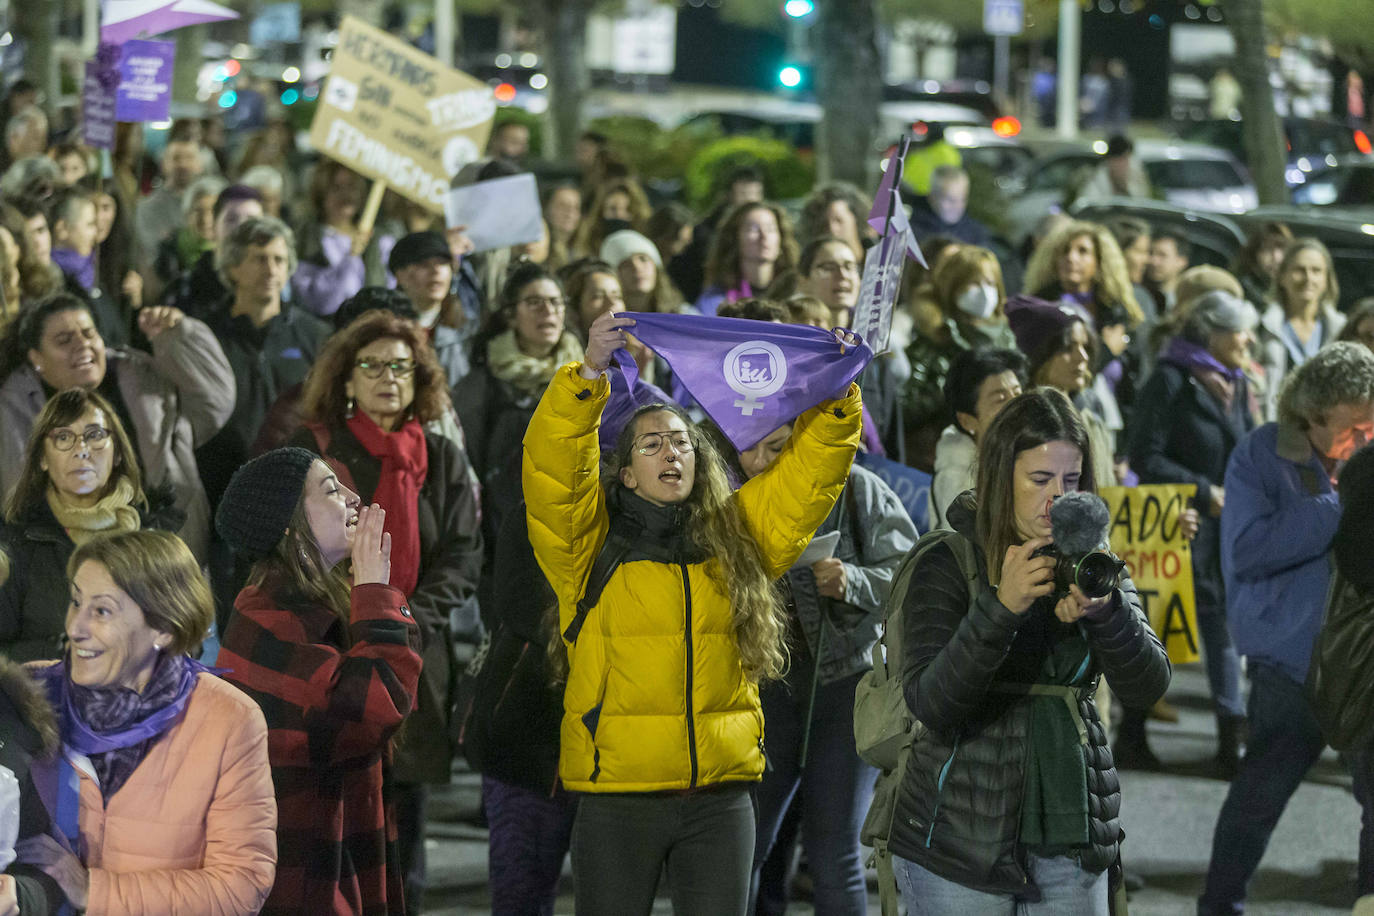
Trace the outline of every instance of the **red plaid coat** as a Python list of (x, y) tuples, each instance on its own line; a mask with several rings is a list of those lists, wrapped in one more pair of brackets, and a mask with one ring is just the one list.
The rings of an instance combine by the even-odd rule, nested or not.
[(269, 729), (269, 755), (278, 807), (278, 859), (276, 881), (262, 914), (337, 914), (341, 916), (388, 916), (405, 913), (398, 861), (394, 812), (383, 800), (383, 762), (389, 740), (413, 706), (421, 666), (418, 631), (402, 593), (389, 585), (367, 584), (351, 589), (351, 647), (346, 650), (342, 623), (325, 607), (283, 608), (272, 588), (248, 587), (239, 594), (216, 665), (230, 670), (224, 677), (244, 690), (261, 706)]

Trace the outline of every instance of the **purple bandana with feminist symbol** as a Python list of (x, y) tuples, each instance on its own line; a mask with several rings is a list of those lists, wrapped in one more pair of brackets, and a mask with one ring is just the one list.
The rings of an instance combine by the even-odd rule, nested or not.
[[(664, 359), (695, 400), (739, 450), (748, 450), (772, 431), (822, 401), (843, 395), (873, 357), (873, 352), (861, 339), (857, 346), (842, 346), (830, 332), (808, 326), (788, 325), (754, 320), (657, 313), (619, 313), (617, 317), (632, 317), (636, 322), (630, 333)], [(623, 349), (616, 354), (622, 365), (630, 357)]]

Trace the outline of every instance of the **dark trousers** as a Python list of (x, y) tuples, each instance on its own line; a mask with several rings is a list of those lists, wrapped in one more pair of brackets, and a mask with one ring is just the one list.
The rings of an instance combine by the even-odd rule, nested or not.
[(859, 833), (870, 802), (877, 771), (863, 762), (855, 751), (853, 731), (853, 702), (859, 674), (817, 687), (805, 766), (800, 758), (810, 686), (810, 667), (796, 680), (769, 683), (760, 688), (765, 720), (765, 747), (770, 766), (758, 789), (759, 819), (754, 855), (755, 887), (789, 805), (796, 799), (801, 803), (801, 836), (814, 886), (814, 902), (817, 913), (864, 915), (867, 911), (867, 896)]
[(754, 809), (748, 786), (734, 784), (686, 793), (583, 794), (580, 799), (571, 842), (577, 916), (636, 916), (651, 912), (659, 878), (666, 863), (674, 916), (741, 916), (746, 912), (755, 828)]
[(489, 827), (489, 891), (493, 916), (552, 916), (562, 864), (570, 846), (573, 822), (577, 807), (574, 797), (562, 791), (553, 796), (484, 776), (482, 780), (482, 797)]
[[(1258, 867), (1274, 829), (1287, 804), (1326, 744), (1302, 685), (1271, 664), (1251, 659), (1249, 667), (1251, 690), (1248, 706), (1250, 733), (1246, 753), (1218, 816), (1204, 892), (1198, 903), (1199, 915), (1243, 913), (1248, 884)], [(1374, 884), (1374, 841), (1371, 837), (1370, 789), (1374, 782), (1369, 765), (1371, 758), (1368, 752), (1354, 755), (1355, 793), (1363, 808), (1364, 823), (1360, 838), (1360, 890), (1365, 894)]]
[(419, 916), (427, 883), (425, 843), (426, 839), (426, 819), (429, 788), (421, 783), (392, 783), (392, 797), (395, 803), (398, 838), (399, 863), (403, 881), (407, 916)]

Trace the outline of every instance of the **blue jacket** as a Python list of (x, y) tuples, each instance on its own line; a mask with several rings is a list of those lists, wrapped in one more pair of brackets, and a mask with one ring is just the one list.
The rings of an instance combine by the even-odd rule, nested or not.
[(1270, 422), (1245, 437), (1232, 452), (1225, 475), (1226, 499), (1221, 518), (1221, 555), (1230, 628), (1239, 654), (1275, 665), (1299, 683), (1306, 679), (1313, 644), (1322, 622), (1331, 569), (1329, 553), (1340, 516), (1338, 496), (1327, 473), (1302, 430)]

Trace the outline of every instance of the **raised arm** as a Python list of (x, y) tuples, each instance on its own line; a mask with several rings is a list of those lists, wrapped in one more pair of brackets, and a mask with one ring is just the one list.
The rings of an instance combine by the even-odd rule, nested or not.
[(190, 423), (196, 448), (203, 445), (217, 433), (229, 419), (235, 406), (236, 392), (234, 373), (218, 341), (209, 327), (199, 320), (184, 316), (175, 308), (157, 307), (143, 310), (147, 315), (140, 315), (140, 324), (151, 341), (154, 371), (173, 386), (178, 395), (181, 413)]
[(608, 517), (599, 475), (600, 451), (598, 437), (601, 414), (610, 392), (609, 381), (604, 374), (589, 380), (580, 375), (581, 364), (572, 363), (558, 370), (534, 413), (525, 435), (522, 478), (527, 507), (530, 540), (536, 559), (559, 599), (561, 627), (569, 625), (593, 562), (607, 534)]
[(823, 402), (799, 416), (787, 446), (770, 468), (747, 483), (736, 493), (751, 533), (761, 550), (770, 578), (777, 578), (795, 563), (841, 493), (859, 443), (862, 405), (858, 386), (853, 383), (844, 398)]

